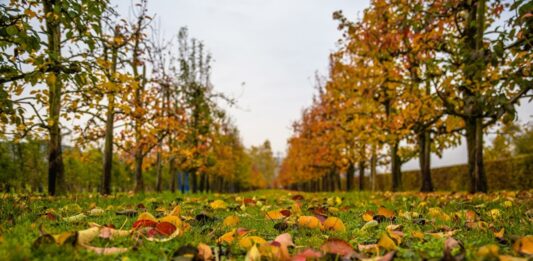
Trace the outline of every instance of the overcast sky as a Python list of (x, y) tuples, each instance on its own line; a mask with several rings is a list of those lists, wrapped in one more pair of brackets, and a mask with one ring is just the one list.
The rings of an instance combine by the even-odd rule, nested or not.
[[(228, 110), (240, 130), (245, 146), (258, 145), (268, 138), (271, 142), (275, 152), (285, 152), (286, 142), (291, 133), (290, 127), (292, 122), (298, 119), (303, 108), (311, 104), (315, 70), (326, 75), (329, 56), (341, 34), (337, 31), (337, 24), (332, 18), (332, 13), (337, 10), (341, 10), (351, 19), (359, 17), (370, 1), (364, 0), (149, 0), (149, 13), (156, 14), (156, 22), (161, 24), (161, 31), (169, 38), (177, 34), (180, 27), (187, 26), (192, 37), (202, 40), (214, 57), (212, 81), (216, 89), (238, 99), (238, 107)], [(443, 159), (434, 158), (433, 165), (440, 166), (466, 162), (464, 146), (445, 152)], [(117, 5), (120, 13), (127, 16), (131, 2), (126, 0), (114, 0), (113, 4)], [(530, 104), (520, 108), (521, 121), (530, 121), (533, 108)], [(406, 164), (405, 169), (417, 168), (417, 162), (413, 161)]]

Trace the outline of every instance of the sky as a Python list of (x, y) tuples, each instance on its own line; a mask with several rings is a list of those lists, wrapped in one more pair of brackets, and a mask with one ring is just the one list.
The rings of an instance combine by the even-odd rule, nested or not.
[[(314, 91), (315, 71), (323, 75), (327, 74), (328, 56), (331, 51), (335, 50), (336, 42), (341, 36), (337, 28), (337, 22), (332, 19), (332, 13), (337, 10), (342, 10), (346, 16), (352, 20), (356, 19), (369, 4), (369, 0), (148, 0), (149, 13), (156, 14), (154, 22), (160, 25), (161, 31), (166, 38), (174, 37), (182, 26), (188, 27), (190, 36), (203, 41), (214, 58), (212, 66), (212, 82), (216, 90), (237, 99), (237, 106), (227, 109), (240, 131), (245, 146), (262, 144), (266, 139), (270, 140), (274, 151), (283, 154), (286, 148), (286, 142), (291, 134), (291, 124), (300, 117), (302, 109), (310, 105)], [(447, 150), (441, 159), (434, 157), (432, 161), (434, 167), (466, 162), (466, 150), (464, 144), (458, 148)], [(519, 108), (519, 117), (522, 122), (532, 121), (533, 105), (527, 103)], [(132, 2), (125, 0), (112, 0), (119, 13), (127, 17)], [(418, 162), (413, 160), (404, 165), (404, 169), (416, 169)]]

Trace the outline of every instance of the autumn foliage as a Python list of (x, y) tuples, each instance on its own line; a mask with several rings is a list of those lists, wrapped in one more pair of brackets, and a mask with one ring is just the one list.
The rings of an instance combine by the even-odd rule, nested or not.
[[(375, 188), (377, 165), (386, 166), (391, 175), (390, 190), (397, 191), (403, 188), (401, 165), (413, 158), (419, 158), (421, 174), (419, 181), (420, 191), (432, 191), (434, 187), (431, 178), (431, 154), (441, 155), (444, 149), (458, 145), (463, 136), (467, 146), (469, 191), (485, 193), (488, 189), (483, 159), (484, 135), (496, 123), (508, 123), (516, 118), (516, 106), (521, 98), (531, 93), (532, 83), (531, 66), (532, 62), (531, 41), (532, 5), (526, 1), (503, 2), (486, 0), (466, 1), (445, 0), (431, 1), (373, 0), (357, 21), (351, 21), (340, 12), (333, 13), (342, 33), (337, 50), (330, 55), (328, 76), (317, 81), (318, 92), (311, 106), (303, 111), (301, 119), (294, 124), (294, 134), (288, 141), (287, 156), (283, 162), (278, 180), (281, 185), (317, 190), (353, 189), (355, 171), (359, 170), (359, 190), (364, 188), (365, 173), (370, 172), (371, 189)], [(341, 186), (341, 174), (345, 174), (346, 186)]]

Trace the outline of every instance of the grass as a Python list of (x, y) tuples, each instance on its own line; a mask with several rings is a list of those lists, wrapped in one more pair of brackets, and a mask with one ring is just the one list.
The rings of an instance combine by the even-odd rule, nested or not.
[[(289, 250), (293, 254), (307, 247), (319, 249), (327, 238), (339, 238), (351, 244), (357, 250), (358, 245), (375, 244), (386, 231), (387, 225), (400, 223), (403, 237), (396, 251), (396, 260), (440, 259), (443, 255), (446, 237), (443, 233), (454, 231), (453, 237), (463, 243), (467, 260), (479, 260), (478, 249), (493, 244), (497, 246), (500, 255), (521, 256), (512, 247), (514, 241), (525, 235), (533, 235), (532, 211), (533, 207), (533, 191), (513, 192), (502, 192), (485, 195), (471, 195), (460, 193), (437, 193), (433, 194), (405, 193), (303, 193), (275, 190), (267, 190), (236, 194), (223, 194), (186, 195), (166, 193), (160, 194), (102, 196), (94, 195), (75, 195), (57, 198), (0, 194), (0, 259), (9, 260), (84, 260), (88, 259), (129, 260), (170, 260), (181, 246), (190, 245), (195, 247), (200, 243), (208, 244), (214, 249), (220, 236), (232, 230), (221, 223), (226, 216), (235, 215), (240, 217), (239, 227), (251, 229), (250, 233), (270, 241), (282, 232), (291, 234), (296, 247)], [(181, 236), (164, 243), (151, 242), (127, 237), (115, 240), (97, 239), (90, 243), (95, 246), (106, 247), (137, 247), (123, 254), (101, 256), (87, 250), (73, 247), (48, 244), (32, 247), (33, 242), (40, 236), (40, 228), (49, 234), (59, 234), (69, 231), (77, 231), (89, 228), (88, 222), (113, 225), (118, 228), (130, 229), (137, 218), (117, 215), (116, 211), (139, 208), (139, 204), (145, 205), (147, 211), (158, 217), (162, 216), (176, 205), (181, 205), (181, 218), (190, 225), (190, 229)], [(297, 225), (297, 216), (314, 214), (308, 209), (315, 207), (325, 209), (327, 215), (341, 218), (347, 230), (342, 232), (303, 228)], [(394, 212), (394, 219), (385, 219), (378, 226), (362, 230), (365, 223), (361, 215), (369, 210), (375, 211), (381, 206)], [(289, 209), (292, 213), (286, 220), (289, 226), (286, 231), (280, 232), (273, 227), (278, 222), (265, 217), (266, 210)], [(102, 216), (88, 216), (77, 222), (66, 222), (61, 218), (88, 212), (94, 205), (105, 210)], [(219, 249), (230, 258), (243, 259), (247, 252), (237, 244), (224, 246)], [(216, 199), (221, 199), (227, 203), (228, 208), (213, 210), (208, 204)], [(200, 212), (217, 219), (213, 222), (201, 223), (194, 219)], [(295, 201), (291, 197), (296, 194), (303, 195), (299, 214), (295, 207)], [(241, 207), (243, 198), (254, 198), (257, 203)], [(496, 238), (494, 232), (505, 228), (503, 240)], [(464, 216), (468, 209), (476, 213), (474, 219)], [(53, 220), (46, 217), (45, 213), (54, 213), (59, 219)], [(414, 237), (414, 232), (423, 232), (423, 238)], [(383, 248), (379, 254), (387, 253)], [(369, 257), (375, 254), (365, 253)]]

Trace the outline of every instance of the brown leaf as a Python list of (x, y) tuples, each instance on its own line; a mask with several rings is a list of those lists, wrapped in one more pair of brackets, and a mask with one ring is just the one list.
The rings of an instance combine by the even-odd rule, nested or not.
[[(463, 244), (459, 241), (451, 237), (447, 238), (444, 244), (444, 255), (442, 259), (440, 260), (445, 261), (457, 261), (464, 260), (465, 258), (465, 250)], [(453, 256), (452, 251), (457, 248), (461, 248), (458, 254), (454, 255)]]
[(348, 258), (356, 254), (355, 250), (353, 248), (350, 244), (345, 241), (341, 239), (330, 238), (324, 242), (320, 248), (323, 252), (324, 252), (340, 256), (346, 258)]

